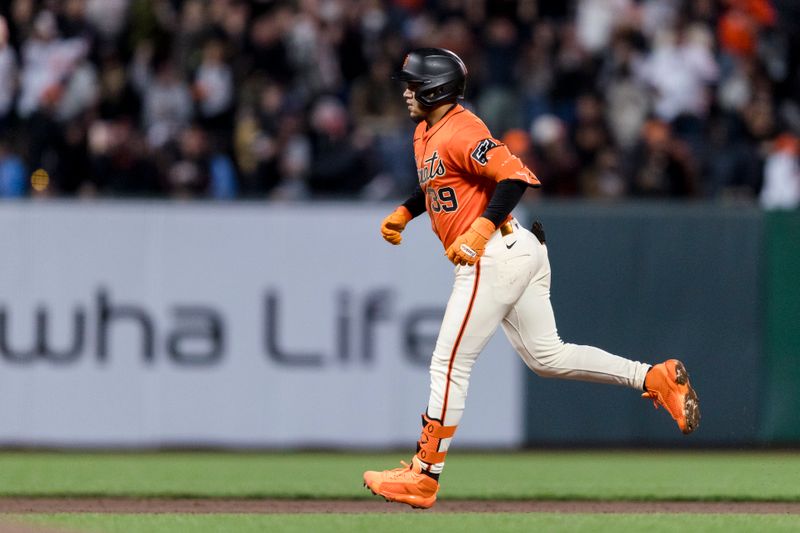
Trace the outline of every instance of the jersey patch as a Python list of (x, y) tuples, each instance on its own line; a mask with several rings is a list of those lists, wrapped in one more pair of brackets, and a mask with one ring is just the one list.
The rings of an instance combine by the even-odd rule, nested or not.
[(471, 154), (472, 159), (473, 159), (483, 166), (484, 166), (488, 163), (487, 155), (488, 151), (498, 146), (492, 139), (485, 139), (480, 141), (476, 147)]

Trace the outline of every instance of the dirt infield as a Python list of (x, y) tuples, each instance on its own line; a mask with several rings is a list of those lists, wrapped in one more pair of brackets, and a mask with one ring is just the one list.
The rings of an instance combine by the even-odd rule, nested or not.
[(545, 512), (568, 513), (719, 513), (800, 514), (800, 502), (638, 502), (622, 501), (600, 502), (576, 501), (496, 501), (488, 500), (466, 501), (440, 501), (432, 509), (425, 511), (415, 510), (403, 505), (387, 503), (381, 500), (252, 500), (230, 499), (140, 499), (118, 498), (0, 498), (0, 513), (179, 513), (202, 514), (227, 513), (289, 513), (293, 514), (310, 513), (387, 513), (416, 512), (453, 513), (536, 513)]

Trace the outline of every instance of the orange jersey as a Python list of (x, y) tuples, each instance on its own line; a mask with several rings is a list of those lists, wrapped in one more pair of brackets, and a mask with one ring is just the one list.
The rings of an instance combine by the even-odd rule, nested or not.
[(497, 183), (506, 179), (520, 180), (534, 187), (540, 186), (539, 180), (502, 142), (493, 138), (485, 124), (474, 114), (458, 104), (429, 129), (423, 120), (416, 128), (413, 141), (419, 184), (426, 196), (426, 209), (431, 219), (434, 231), (447, 249), (454, 240), (468, 229), (474, 220), (483, 214), (495, 190)]

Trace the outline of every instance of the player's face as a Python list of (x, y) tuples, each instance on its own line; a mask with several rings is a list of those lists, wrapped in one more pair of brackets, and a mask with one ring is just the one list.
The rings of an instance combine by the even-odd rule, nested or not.
[(403, 95), (406, 101), (411, 119), (417, 122), (424, 120), (427, 114), (427, 113), (421, 104), (415, 99), (415, 93), (421, 85), (417, 83), (408, 83)]

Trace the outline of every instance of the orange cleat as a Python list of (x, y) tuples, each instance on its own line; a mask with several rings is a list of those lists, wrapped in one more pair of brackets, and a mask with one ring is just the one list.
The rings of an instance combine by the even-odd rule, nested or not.
[(641, 397), (652, 399), (656, 408), (663, 406), (677, 423), (683, 434), (689, 434), (699, 427), (700, 415), (699, 400), (696, 393), (690, 384), (688, 373), (680, 360), (671, 359), (653, 366), (647, 374), (645, 380), (645, 392)]
[(364, 471), (364, 486), (371, 490), (373, 494), (381, 496), (387, 501), (404, 503), (416, 508), (429, 508), (434, 505), (439, 486), (436, 480), (421, 472), (420, 460), (415, 456), (411, 459), (413, 464), (409, 465), (402, 461), (403, 467), (384, 471)]

